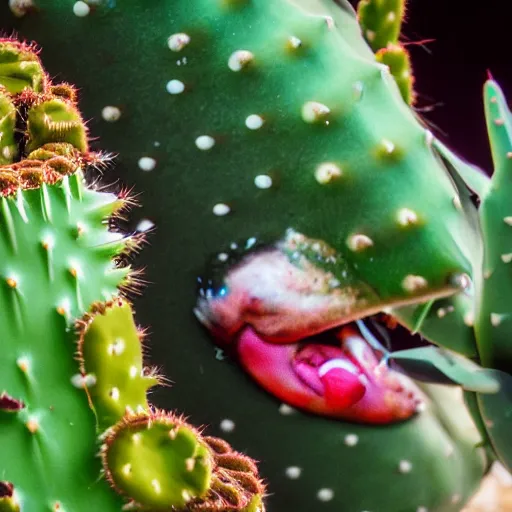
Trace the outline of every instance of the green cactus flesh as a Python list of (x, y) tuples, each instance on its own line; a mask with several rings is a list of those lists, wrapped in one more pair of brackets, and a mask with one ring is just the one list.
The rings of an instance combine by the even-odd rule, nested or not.
[(482, 296), (479, 306), (476, 331), (480, 357), (485, 366), (500, 369), (512, 373), (512, 345), (510, 341), (510, 323), (512, 319), (512, 310), (507, 300), (509, 271), (508, 264), (512, 260), (510, 238), (510, 232), (512, 221), (509, 204), (512, 170), (512, 117), (502, 92), (494, 82), (490, 81), (485, 84), (484, 94), (487, 123), (495, 169), (490, 186), (482, 199), (480, 210), (482, 229), (484, 236), (484, 258)]
[(396, 45), (401, 31), (401, 27), (405, 12), (406, 0), (361, 0), (358, 5), (358, 17), (362, 32), (365, 38), (375, 52), (388, 47), (388, 45)]
[[(407, 421), (383, 427), (330, 420), (291, 409), (255, 385), (230, 358), (221, 358), (191, 312), (196, 302), (195, 281), (210, 257), (222, 254), (236, 241), (258, 238), (281, 248), (290, 228), (312, 240), (320, 240), (335, 251), (339, 265), (331, 271), (342, 287), (349, 281), (370, 297), (352, 316), (364, 316), (371, 310), (453, 294), (461, 288), (460, 274), (471, 271), (471, 257), (461, 234), (469, 221), (452, 202), (458, 193), (432, 145), (433, 139), (402, 100), (396, 83), (365, 45), (352, 12), (326, 1), (214, 1), (156, 0), (150, 6), (134, 1), (94, 6), (87, 17), (77, 17), (69, 1), (52, 0), (40, 11), (17, 20), (1, 5), (2, 27), (41, 44), (50, 71), (81, 87), (85, 112), (105, 148), (119, 153), (118, 164), (123, 182), (145, 192), (140, 215), (155, 221), (158, 229), (141, 257), (153, 290), (139, 301), (142, 320), (152, 327), (153, 353), (175, 382), (171, 390), (154, 392), (155, 402), (188, 412), (195, 423), (209, 424), (260, 462), (261, 472), (269, 481), (269, 503), (274, 511), (297, 510), (411, 512), (427, 509), (432, 512), (456, 512), (475, 490), (488, 465), (485, 450), (476, 447), (482, 440), (464, 408), (458, 394), (430, 385), (423, 409)], [(246, 511), (259, 507), (259, 496), (244, 504)], [(143, 57), (133, 66), (133, 48)], [(232, 494), (219, 482), (227, 501)]]
[(94, 375), (95, 385), (88, 389), (88, 394), (92, 403), (100, 432), (122, 419), (127, 409), (133, 411), (144, 411), (148, 409), (146, 394), (148, 389), (158, 384), (158, 379), (150, 373), (147, 376), (144, 372), (141, 343), (132, 315), (131, 309), (128, 304), (107, 308), (100, 304), (96, 306), (97, 311), (90, 316), (83, 319), (82, 333), (79, 344), (79, 350), (82, 375)]
[(108, 477), (116, 488), (125, 493), (136, 502), (144, 504), (143, 508), (151, 510), (168, 510), (172, 507), (182, 508), (194, 497), (204, 497), (209, 490), (213, 463), (208, 446), (198, 441), (198, 434), (188, 426), (182, 425), (164, 414), (156, 415), (140, 414), (134, 417), (129, 417), (114, 428), (113, 432), (109, 433), (103, 449), (104, 466), (108, 468)]
[(388, 46), (380, 50), (376, 53), (376, 57), (377, 61), (390, 67), (390, 72), (395, 79), (403, 98), (406, 103), (410, 104), (414, 103), (413, 78), (411, 70), (411, 65), (409, 53), (402, 45), (392, 45), (388, 44)]
[[(0, 226), (2, 357), (0, 364), (0, 511), (20, 512), (102, 510), (121, 511), (125, 494), (132, 509), (182, 509), (189, 500), (201, 511), (224, 501), (212, 488), (226, 470), (232, 477), (230, 482), (237, 512), (262, 499), (265, 489), (251, 460), (226, 448), (231, 460), (251, 468), (240, 476), (229, 473), (200, 433), (173, 415), (153, 412), (145, 399), (147, 390), (159, 382), (154, 373), (143, 368), (141, 344), (129, 304), (115, 295), (135, 280), (129, 267), (120, 265), (123, 255), (136, 248), (141, 238), (111, 231), (112, 220), (130, 203), (127, 198), (96, 190), (85, 183), (84, 174), (92, 164), (102, 165), (101, 156), (87, 151), (88, 144), (85, 127), (77, 108), (74, 89), (67, 84), (53, 85), (45, 79), (45, 89), (39, 93), (29, 84), (21, 91), (12, 87), (12, 70), (4, 71), (0, 84), (0, 104), (3, 108), (2, 133), (4, 163), (0, 168)], [(0, 55), (16, 51), (30, 62), (24, 45), (0, 39)], [(12, 151), (15, 127), (24, 132), (26, 144)], [(102, 450), (104, 472), (109, 479), (102, 478), (97, 436), (107, 430)], [(171, 427), (177, 427), (172, 449), (163, 442), (163, 427), (170, 442)], [(127, 438), (142, 437), (142, 447), (126, 446)], [(120, 480), (128, 463), (137, 478)], [(148, 459), (154, 468), (153, 476), (146, 471)], [(76, 318), (80, 336), (73, 330)], [(19, 153), (24, 156), (19, 160), (12, 157)], [(210, 482), (213, 470), (216, 478)]]
[(511, 469), (512, 465), (512, 451), (510, 447), (510, 418), (512, 414), (512, 345), (510, 341), (510, 323), (512, 312), (508, 299), (509, 287), (509, 271), (508, 264), (512, 261), (509, 229), (512, 224), (509, 200), (512, 189), (512, 116), (502, 91), (494, 81), (490, 80), (484, 86), (484, 102), (487, 126), (495, 169), (490, 184), (482, 198), (480, 213), (484, 244), (483, 249), (483, 279), (481, 283), (481, 296), (478, 305), (475, 329), (479, 353), (482, 365), (502, 371), (498, 373), (502, 386), (501, 394), (491, 397), (478, 394), (478, 401), (490, 439), (500, 459)]
[[(126, 277), (126, 270), (116, 269), (101, 247), (110, 238), (98, 212), (112, 211), (119, 205), (117, 197), (90, 191), (84, 188), (80, 172), (54, 185), (43, 184), (39, 189), (22, 191), (15, 197), (2, 198), (2, 239), (0, 248), (3, 269), (2, 316), (2, 356), (0, 378), (0, 389), (15, 399), (23, 401), (24, 407), (13, 413), (0, 410), (0, 433), (2, 478), (13, 484), (23, 511), (54, 510), (88, 510), (91, 506), (103, 510), (115, 509), (120, 502), (104, 482), (98, 481), (99, 463), (94, 456), (96, 433), (93, 417), (82, 389), (72, 386), (79, 369), (73, 355), (76, 349), (70, 321), (84, 312), (84, 305), (111, 296)], [(79, 235), (78, 226), (84, 226), (84, 233)], [(25, 461), (15, 465), (11, 461)]]

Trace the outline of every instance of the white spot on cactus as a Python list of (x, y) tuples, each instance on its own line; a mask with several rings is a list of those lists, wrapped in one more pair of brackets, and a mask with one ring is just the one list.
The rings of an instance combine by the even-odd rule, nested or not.
[(120, 393), (118, 388), (117, 387), (113, 387), (110, 391), (109, 394), (110, 398), (115, 401), (118, 401), (120, 397)]
[(212, 212), (213, 210), (214, 215), (219, 216), (224, 216), (230, 213), (231, 209), (230, 208), (227, 204), (221, 203), (219, 203), (214, 206)]
[(396, 148), (395, 144), (391, 141), (387, 139), (383, 139), (380, 143), (385, 152), (389, 155), (393, 154)]
[(508, 152), (506, 154), (507, 159), (512, 159), (512, 151)]
[(325, 105), (321, 103), (315, 101), (311, 101), (305, 103), (302, 108), (302, 112), (301, 112), (303, 120), (308, 123), (313, 123), (318, 122), (323, 119), (330, 113), (330, 109)]
[(360, 233), (352, 235), (348, 238), (347, 244), (349, 248), (353, 251), (358, 252), (362, 251), (374, 245), (372, 239), (365, 235)]
[(426, 507), (422, 506), (421, 506), (417, 508), (416, 512), (428, 512), (428, 509)]
[(393, 23), (396, 19), (396, 15), (394, 11), (391, 11), (387, 14), (386, 19), (389, 23)]
[(455, 196), (453, 199), (453, 203), (454, 207), (458, 210), (462, 210), (462, 205), (459, 196)]
[(302, 46), (302, 41), (298, 38), (294, 36), (291, 36), (288, 41), (289, 41), (290, 46), (295, 49), (300, 48), (298, 47)]
[(88, 374), (84, 375), (80, 374), (76, 374), (71, 377), (71, 382), (73, 386), (79, 389), (84, 389), (93, 387), (97, 382), (97, 377), (93, 374)]
[(496, 313), (491, 313), (490, 316), (490, 321), (492, 325), (492, 326), (496, 327), (499, 326), (505, 317), (505, 315)]
[(366, 39), (370, 42), (374, 41), (376, 34), (375, 32), (371, 30), (367, 30), (366, 33)]
[(317, 496), (318, 500), (325, 502), (331, 501), (334, 497), (334, 492), (332, 489), (328, 488), (323, 488), (318, 491)]
[(469, 327), (475, 326), (474, 325), (474, 315), (472, 311), (468, 311), (464, 316), (463, 318), (464, 324)]
[(187, 504), (190, 500), (191, 502), (192, 497), (190, 493), (186, 490), (182, 490), (182, 497), (183, 499)]
[(241, 71), (244, 68), (254, 59), (254, 55), (250, 51), (244, 50), (238, 50), (231, 55), (228, 61), (228, 66), (232, 71), (237, 72)]
[(260, 129), (263, 125), (264, 121), (262, 117), (256, 114), (255, 114), (248, 116), (245, 122), (247, 128), (251, 130), (256, 130)]
[(154, 170), (156, 166), (156, 161), (154, 158), (145, 156), (139, 159), (138, 164), (139, 168), (143, 171), (148, 172)]
[(512, 216), (506, 216), (508, 217), (504, 217), (503, 221), (507, 224), (507, 225), (512, 226)]
[(31, 434), (35, 434), (39, 429), (40, 426), (38, 417), (32, 416), (31, 417), (30, 416), (25, 424), (27, 428)]
[(156, 494), (160, 494), (161, 492), (161, 485), (159, 481), (160, 480), (154, 479), (151, 481), (151, 485), (153, 489)]
[(22, 17), (28, 13), (34, 6), (33, 0), (9, 0), (9, 6), (13, 14), (17, 17)]
[(362, 97), (364, 86), (363, 82), (359, 81), (358, 81), (354, 83), (352, 88), (355, 100), (360, 100)]
[(300, 467), (296, 466), (291, 466), (287, 468), (286, 467), (285, 473), (288, 478), (293, 479), (297, 479), (301, 476), (302, 470)]
[(169, 49), (175, 52), (179, 52), (189, 44), (191, 40), (189, 36), (185, 33), (177, 33), (172, 35), (168, 38), (167, 42)]
[(403, 208), (398, 211), (397, 218), (399, 224), (403, 226), (409, 226), (418, 223), (418, 217), (416, 213), (412, 210), (408, 208)]
[(413, 467), (411, 462), (407, 460), (401, 460), (399, 463), (398, 469), (400, 473), (405, 474), (407, 474), (411, 472)]
[(283, 403), (283, 404), (280, 405), (279, 409), (279, 413), (286, 416), (295, 413), (295, 409), (288, 405)]
[(125, 348), (125, 343), (123, 339), (119, 338), (112, 343), (108, 345), (107, 350), (108, 354), (110, 355), (114, 355), (116, 356), (122, 354)]
[(508, 254), (503, 254), (500, 256), (502, 261), (505, 263), (510, 263), (512, 260), (512, 253), (506, 253)]
[(178, 430), (176, 429), (170, 429), (168, 433), (169, 437), (171, 440), (175, 440), (177, 436), (178, 432)]
[(198, 149), (205, 151), (209, 150), (214, 147), (215, 143), (215, 141), (213, 137), (206, 135), (202, 135), (204, 136), (199, 136), (195, 141), (195, 143)]
[(151, 220), (147, 219), (142, 219), (137, 225), (136, 230), (139, 232), (146, 232), (153, 228), (155, 225)]
[(498, 118), (494, 120), (494, 124), (497, 126), (503, 126), (505, 124), (505, 120), (502, 118)]
[(131, 438), (133, 443), (135, 444), (139, 444), (141, 440), (141, 436), (140, 433), (136, 433), (131, 436)]
[(227, 253), (223, 252), (217, 255), (217, 259), (222, 262), (226, 262), (227, 261), (229, 257)]
[(115, 122), (119, 120), (121, 116), (121, 112), (119, 108), (115, 106), (105, 106), (102, 110), (102, 117), (105, 121), (110, 122)]
[(272, 187), (273, 181), (271, 177), (267, 175), (259, 175), (255, 177), (254, 182), (255, 186), (260, 189), (268, 189)]
[(426, 130), (425, 133), (425, 139), (427, 146), (431, 146), (434, 139), (434, 135), (433, 134), (430, 130)]
[(317, 167), (315, 171), (315, 178), (319, 184), (326, 184), (338, 178), (342, 175), (342, 169), (336, 164), (332, 162), (324, 162)]
[(131, 473), (132, 465), (129, 463), (128, 463), (124, 465), (123, 466), (121, 470), (121, 471), (125, 477), (129, 477)]
[(196, 462), (196, 460), (192, 457), (185, 459), (185, 465), (186, 471), (191, 472), (192, 472), (195, 466)]
[(427, 287), (428, 283), (424, 277), (416, 275), (407, 275), (402, 282), (402, 286), (404, 290), (411, 293), (419, 291)]
[(73, 5), (73, 13), (78, 17), (84, 17), (90, 14), (90, 7), (86, 2), (79, 0)]
[(330, 16), (325, 16), (325, 21), (329, 30), (333, 30), (335, 28), (335, 24), (334, 19)]
[(27, 373), (29, 371), (30, 367), (30, 362), (28, 358), (26, 357), (21, 357), (17, 359), (16, 363), (18, 367), (23, 373)]
[(168, 93), (174, 95), (181, 94), (185, 89), (185, 84), (179, 80), (175, 79), (173, 79), (168, 82), (166, 86), (166, 89)]
[(230, 419), (223, 419), (220, 423), (220, 429), (224, 432), (229, 433), (234, 431), (235, 427), (235, 422)]
[(358, 435), (354, 434), (347, 434), (344, 439), (344, 443), (346, 446), (353, 447), (357, 445), (359, 441), (359, 439)]

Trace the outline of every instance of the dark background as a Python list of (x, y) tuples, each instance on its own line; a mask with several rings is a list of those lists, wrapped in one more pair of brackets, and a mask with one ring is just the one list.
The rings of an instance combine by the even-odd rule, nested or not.
[[(489, 70), (501, 86), (512, 104), (512, 45), (510, 37), (510, 7), (506, 0), (486, 0), (482, 1), (458, 0), (409, 0), (406, 21), (403, 27), (403, 42), (407, 43), (413, 62), (418, 98), (416, 106), (440, 138), (465, 158), (489, 171), (492, 167), (486, 134), (482, 100), (482, 86)], [(425, 40), (433, 40), (422, 44), (418, 43)], [(350, 0), (354, 6), (358, 0)]]

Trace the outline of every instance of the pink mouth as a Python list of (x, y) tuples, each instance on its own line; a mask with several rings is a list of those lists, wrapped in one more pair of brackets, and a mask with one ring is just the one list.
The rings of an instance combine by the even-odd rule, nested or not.
[(406, 420), (415, 414), (421, 402), (419, 390), (404, 376), (379, 364), (378, 356), (354, 327), (345, 326), (335, 331), (336, 344), (330, 345), (316, 342), (312, 339), (298, 344), (276, 344), (265, 341), (250, 327), (246, 327), (238, 338), (236, 351), (241, 365), (263, 388), (287, 404), (320, 415), (356, 422), (382, 424)]

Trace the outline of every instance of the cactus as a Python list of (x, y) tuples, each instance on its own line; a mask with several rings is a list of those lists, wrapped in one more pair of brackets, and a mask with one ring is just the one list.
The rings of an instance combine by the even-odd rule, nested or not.
[[(354, 12), (346, 4), (317, 0), (248, 1), (161, 0), (150, 6), (131, 0), (119, 4), (53, 1), (19, 19), (5, 12), (4, 29), (41, 44), (48, 67), (82, 89), (84, 108), (103, 144), (118, 156), (121, 181), (145, 193), (139, 221), (147, 217), (158, 226), (151, 245), (140, 255), (153, 289), (139, 300), (142, 319), (153, 328), (154, 353), (175, 383), (170, 390), (154, 392), (156, 405), (186, 411), (196, 423), (207, 423), (258, 461), (269, 486), (268, 506), (274, 510), (380, 511), (457, 511), (471, 497), (495, 456), (506, 462), (507, 366), (495, 368), (492, 335), (474, 321), (480, 288), (479, 260), (482, 244), (477, 215), (465, 187), (487, 193), (489, 181), (438, 141), (408, 106), (410, 90), (387, 60), (397, 48), (397, 31), (373, 52), (364, 40)], [(263, 493), (251, 462), (233, 467), (218, 446), (189, 427), (187, 433), (211, 454), (211, 495), (201, 496), (208, 484), (198, 478), (185, 491), (199, 494), (186, 505), (188, 510), (257, 510)], [(102, 373), (105, 385), (85, 389), (99, 426), (120, 421), (121, 410), (102, 400), (101, 389), (119, 389), (120, 403), (135, 411), (107, 435), (105, 453), (141, 425), (151, 423), (138, 408), (144, 386), (116, 385), (118, 368), (96, 361), (93, 353), (81, 356), (82, 374)], [(466, 393), (436, 384), (415, 384), (390, 363), (397, 361), (414, 376), (413, 353), (393, 352), (367, 328), (381, 310), (436, 344), (474, 360), (474, 366), (446, 351), (422, 347), (419, 378), (457, 383)], [(151, 474), (168, 455), (142, 452), (149, 471), (140, 480), (151, 484), (132, 487), (123, 472), (105, 471), (113, 484), (137, 508), (146, 499), (155, 507)], [(62, 131), (82, 154), (88, 149), (76, 126), (75, 109), (55, 118), (69, 128)], [(34, 123), (33, 145), (45, 137), (54, 145), (53, 129)], [(152, 443), (170, 419), (156, 412), (155, 430), (143, 430)], [(60, 105), (71, 102), (65, 87), (52, 90)], [(170, 464), (175, 479), (184, 481), (182, 466)], [(371, 471), (373, 493), (368, 491), (368, 467)], [(451, 360), (457, 361), (455, 372), (446, 372)], [(199, 298), (193, 287), (200, 273)], [(5, 408), (17, 407), (8, 395)], [(133, 67), (134, 47), (140, 56)], [(488, 425), (496, 419), (496, 435)]]
[(389, 67), (390, 72), (395, 79), (405, 102), (411, 105), (415, 102), (414, 85), (414, 80), (410, 55), (404, 45), (399, 42), (401, 27), (406, 11), (406, 0), (361, 0), (358, 4), (358, 19), (364, 36), (370, 47), (374, 50), (377, 61)]
[[(128, 196), (97, 191), (86, 183), (84, 176), (93, 166), (103, 165), (106, 157), (89, 151), (87, 132), (76, 104), (74, 88), (66, 84), (53, 85), (45, 74), (33, 47), (10, 40), (0, 40), (0, 55), (5, 63), (0, 80), (0, 104), (2, 108), (2, 153), (5, 163), (0, 167), (2, 284), (2, 355), (0, 377), (0, 430), (1, 458), (0, 509), (24, 512), (44, 510), (121, 510), (125, 497), (133, 510), (206, 510), (226, 501), (226, 510), (256, 510), (253, 505), (264, 496), (264, 488), (250, 459), (233, 451), (227, 443), (225, 449), (236, 471), (231, 471), (216, 453), (215, 440), (210, 441), (178, 415), (156, 410), (147, 403), (146, 391), (160, 382), (155, 372), (143, 367), (141, 343), (129, 303), (117, 295), (137, 282), (137, 274), (122, 263), (123, 257), (141, 244), (141, 236), (114, 232), (108, 227), (131, 202)], [(231, 475), (229, 493), (217, 490), (225, 472)], [(24, 133), (20, 143), (14, 129)], [(77, 318), (78, 337), (72, 327)], [(95, 455), (101, 445), (101, 461)], [(155, 472), (147, 472), (148, 460)]]

